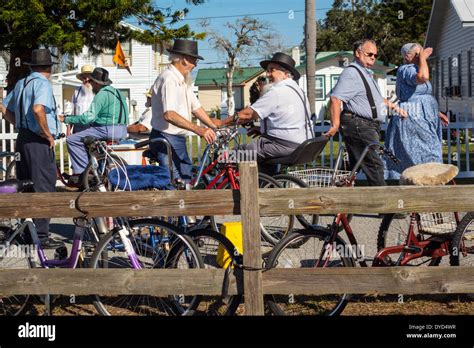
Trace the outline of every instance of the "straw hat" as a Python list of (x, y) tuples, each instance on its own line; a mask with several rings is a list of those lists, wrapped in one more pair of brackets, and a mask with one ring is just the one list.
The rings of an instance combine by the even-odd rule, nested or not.
[(76, 75), (76, 78), (82, 81), (86, 74), (90, 74), (89, 75), (93, 72), (94, 69), (92, 65), (87, 65), (87, 64), (83, 66), (82, 65), (81, 72)]

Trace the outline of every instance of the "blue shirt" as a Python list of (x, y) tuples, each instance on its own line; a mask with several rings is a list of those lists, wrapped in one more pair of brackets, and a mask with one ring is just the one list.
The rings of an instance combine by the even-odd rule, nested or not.
[(258, 99), (255, 103), (250, 106), (258, 115), (261, 120), (261, 132), (277, 138), (299, 144), (312, 137), (310, 126), (312, 123), (307, 121), (306, 116), (310, 117), (309, 112), (309, 103), (304, 93), (295, 81), (291, 79), (285, 79), (273, 85), (270, 90)]
[[(33, 110), (33, 105), (44, 105), (49, 130), (53, 136), (57, 136), (59, 131), (59, 122), (56, 115), (56, 104), (53, 93), (52, 86), (48, 79), (42, 74), (37, 72), (33, 72), (24, 79), (18, 81), (13, 91), (11, 92), (12, 96), (7, 108), (11, 112), (15, 114), (16, 124), (16, 129), (25, 128), (39, 135), (40, 133), (40, 128), (34, 117)], [(20, 100), (23, 92), (22, 106), (22, 113), (20, 109)], [(26, 88), (24, 86), (26, 79)]]
[[(344, 109), (348, 110), (360, 116), (373, 119), (369, 101), (367, 95), (366, 89), (362, 80), (358, 72), (353, 68), (345, 68), (340, 76), (336, 85), (332, 91), (331, 95), (339, 99), (344, 102)], [(383, 97), (377, 84), (372, 75), (374, 73), (369, 69), (365, 68), (356, 61), (349, 64), (359, 69), (363, 74), (366, 79), (372, 93), (377, 111), (377, 120), (384, 121), (387, 112)]]

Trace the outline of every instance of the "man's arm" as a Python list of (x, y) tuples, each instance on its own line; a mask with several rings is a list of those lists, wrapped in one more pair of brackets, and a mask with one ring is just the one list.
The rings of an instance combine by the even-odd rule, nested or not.
[(134, 124), (127, 126), (127, 132), (130, 133), (148, 133), (149, 131), (147, 127), (140, 123), (135, 123), (137, 124)]
[(217, 121), (221, 121), (216, 119), (211, 119), (204, 109), (202, 108), (204, 107), (201, 107), (194, 111), (193, 110), (193, 114), (202, 122), (210, 128), (214, 128), (218, 127), (221, 122), (215, 122)]
[(402, 118), (406, 118), (408, 115), (407, 111), (401, 108), (396, 104), (385, 98), (384, 99), (384, 103), (388, 108), (392, 109), (402, 117)]
[(15, 114), (10, 111), (6, 108), (5, 109), (4, 118), (10, 123), (14, 125), (15, 125)]
[(236, 113), (235, 118), (232, 116), (230, 116), (222, 122), (222, 126), (227, 126), (235, 123), (238, 124), (244, 124), (249, 122), (253, 120), (257, 120), (259, 116), (257, 112), (253, 109), (251, 107), (247, 107)]
[(342, 101), (336, 97), (332, 96), (330, 98), (331, 104), (330, 108), (331, 118), (331, 126), (329, 130), (325, 133), (323, 135), (331, 137), (335, 135), (337, 133), (340, 126), (340, 117)]
[(202, 137), (204, 137), (207, 142), (210, 143), (214, 142), (216, 138), (214, 131), (210, 128), (199, 126), (191, 122), (184, 118), (174, 111), (166, 111), (163, 116), (166, 121), (177, 127), (189, 130)]
[(55, 145), (55, 141), (51, 133), (50, 132), (47, 122), (46, 114), (44, 105), (39, 104), (35, 104), (33, 107), (33, 114), (36, 121), (39, 126), (41, 136), (49, 141), (50, 147), (52, 149)]

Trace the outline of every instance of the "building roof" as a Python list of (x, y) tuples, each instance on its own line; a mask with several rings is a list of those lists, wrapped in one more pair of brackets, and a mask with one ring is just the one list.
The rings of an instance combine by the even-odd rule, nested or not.
[[(227, 68), (206, 68), (204, 69), (199, 69), (194, 83), (197, 86), (218, 86), (226, 84), (226, 76)], [(242, 67), (235, 70), (233, 77), (233, 85), (240, 85), (244, 84), (248, 81), (264, 72), (264, 70), (260, 67)]]
[[(424, 47), (432, 47), (436, 50), (437, 43), (439, 42), (441, 33), (443, 29), (440, 23), (443, 23), (443, 19), (448, 11), (451, 4), (460, 20), (462, 27), (467, 27), (474, 26), (474, 9), (472, 5), (473, 0), (434, 0), (431, 12)], [(467, 5), (469, 1), (470, 5)]]

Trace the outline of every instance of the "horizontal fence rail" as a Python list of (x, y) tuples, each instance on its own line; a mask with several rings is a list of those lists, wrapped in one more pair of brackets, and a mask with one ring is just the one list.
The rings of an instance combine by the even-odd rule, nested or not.
[[(22, 269), (0, 270), (0, 295), (38, 295), (42, 294), (83, 295), (124, 295), (122, 294), (163, 296), (174, 295), (221, 295), (225, 269), (200, 269), (190, 270), (168, 269), (146, 269), (142, 270), (120, 269)], [(262, 294), (303, 294), (312, 295), (335, 294), (443, 294), (474, 293), (474, 267), (384, 267), (364, 268), (339, 267), (333, 268), (274, 269), (262, 273)], [(228, 295), (243, 294), (243, 288), (239, 287), (242, 277), (242, 271), (234, 270), (229, 277)]]
[[(449, 212), (456, 211), (474, 211), (474, 185), (459, 185), (455, 186), (437, 186), (431, 187), (409, 186), (365, 187), (345, 188), (304, 188), (282, 189), (258, 189), (260, 215), (286, 214), (329, 213), (345, 212), (350, 213), (384, 213), (420, 211), (426, 212), (435, 211)], [(88, 212), (88, 216), (154, 216), (203, 215), (237, 215), (241, 214), (240, 203), (241, 195), (239, 191), (225, 190), (197, 190), (193, 191), (115, 192), (90, 192), (82, 194), (79, 200), (79, 207)], [(73, 217), (83, 215), (76, 209), (78, 193), (59, 192), (57, 193), (38, 193), (4, 194), (0, 195), (0, 218)]]

